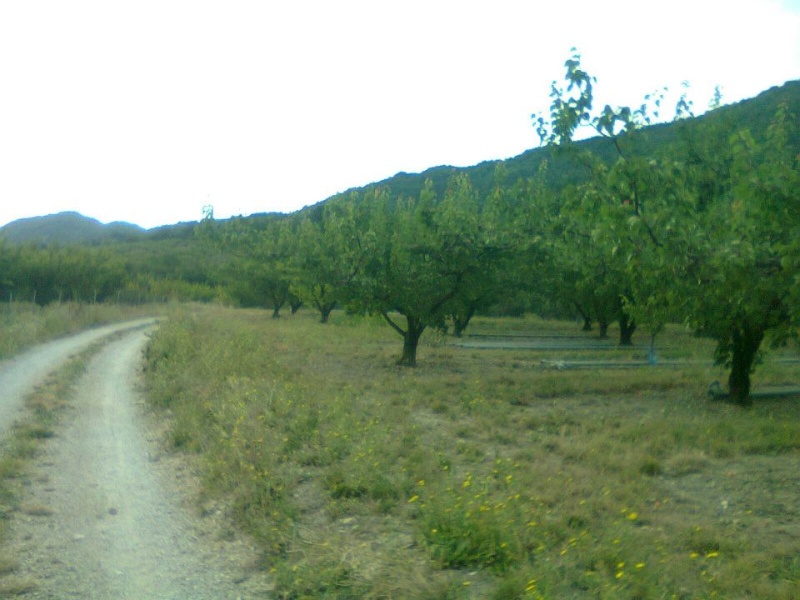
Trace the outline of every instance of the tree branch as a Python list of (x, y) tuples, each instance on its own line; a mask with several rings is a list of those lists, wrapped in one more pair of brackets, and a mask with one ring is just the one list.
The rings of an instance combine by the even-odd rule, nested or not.
[(402, 336), (405, 336), (406, 332), (398, 325), (391, 319), (386, 311), (381, 311), (381, 315), (392, 328)]

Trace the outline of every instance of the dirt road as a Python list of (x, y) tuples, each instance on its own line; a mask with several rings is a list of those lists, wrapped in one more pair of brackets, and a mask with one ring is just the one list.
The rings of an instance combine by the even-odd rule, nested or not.
[(37, 587), (26, 598), (135, 599), (227, 599), (268, 597), (269, 586), (266, 574), (252, 569), (257, 557), (253, 546), (236, 539), (219, 516), (199, 517), (193, 495), (197, 481), (184, 459), (161, 453), (159, 425), (143, 406), (138, 386), (137, 373), (148, 330), (136, 330), (106, 345), (90, 364), (55, 438), (48, 440), (30, 476), (30, 487), (13, 521), (12, 551), (21, 565), (18, 576), (34, 579)]
[(56, 369), (71, 356), (86, 348), (92, 343), (115, 333), (126, 330), (149, 326), (154, 323), (154, 319), (143, 319), (90, 329), (79, 334), (57, 340), (37, 346), (20, 355), (8, 360), (0, 361), (0, 437), (13, 423), (24, 402), (24, 398), (33, 390), (35, 386), (43, 381), (47, 374)]

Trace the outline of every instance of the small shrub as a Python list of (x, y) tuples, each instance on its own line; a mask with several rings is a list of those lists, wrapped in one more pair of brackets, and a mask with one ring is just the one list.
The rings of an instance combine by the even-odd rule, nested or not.
[(663, 474), (664, 470), (660, 462), (656, 459), (651, 458), (647, 458), (642, 461), (639, 467), (639, 472), (645, 475), (650, 476), (657, 476)]
[(524, 542), (520, 536), (526, 529), (520, 520), (516, 505), (520, 496), (513, 491), (513, 475), (509, 474), (504, 477), (491, 476), (477, 481), (469, 472), (460, 484), (453, 478), (445, 489), (426, 490), (420, 502), (420, 527), (432, 557), (445, 568), (471, 568), (480, 567), (498, 571), (505, 571), (521, 559)]
[(317, 560), (280, 563), (274, 574), (276, 586), (282, 591), (282, 596), (286, 598), (328, 598), (332, 600), (357, 600), (363, 597), (364, 591), (363, 582), (358, 581), (356, 573), (350, 568), (345, 560), (327, 557), (322, 560)]
[(324, 484), (333, 499), (343, 499), (362, 498), (368, 495), (368, 488), (363, 482), (356, 480), (351, 476), (340, 470), (335, 470), (327, 474), (324, 479)]

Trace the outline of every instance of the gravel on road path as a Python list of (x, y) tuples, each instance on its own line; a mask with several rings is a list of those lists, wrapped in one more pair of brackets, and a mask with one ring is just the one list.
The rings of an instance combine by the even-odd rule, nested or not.
[(136, 330), (105, 346), (90, 362), (54, 438), (47, 441), (31, 473), (26, 504), (40, 509), (16, 513), (12, 526), (12, 549), (21, 565), (19, 575), (36, 581), (36, 588), (25, 597), (40, 598), (208, 600), (269, 597), (268, 574), (255, 568), (259, 554), (253, 545), (236, 538), (220, 516), (201, 517), (196, 507), (197, 479), (183, 457), (161, 453), (163, 428), (143, 404), (137, 377), (148, 331)]

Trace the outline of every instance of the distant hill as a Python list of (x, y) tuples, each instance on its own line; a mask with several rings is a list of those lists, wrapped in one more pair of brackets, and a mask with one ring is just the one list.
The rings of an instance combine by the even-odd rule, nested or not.
[[(454, 173), (467, 173), (479, 196), (485, 197), (492, 189), (497, 166), (501, 164), (505, 167), (507, 184), (534, 176), (545, 159), (548, 163), (547, 182), (555, 191), (571, 183), (578, 183), (588, 175), (585, 168), (574, 162), (570, 156), (548, 147), (536, 147), (510, 159), (486, 161), (470, 167), (437, 166), (420, 173), (399, 173), (387, 179), (349, 190), (308, 208), (312, 211), (326, 202), (356, 192), (378, 187), (388, 188), (391, 197), (418, 197), (426, 180), (430, 179), (440, 198)], [(659, 154), (678, 142), (680, 127), (692, 128), (702, 123), (723, 120), (736, 128), (748, 127), (756, 138), (760, 138), (775, 114), (780, 103), (786, 102), (794, 114), (800, 115), (800, 79), (762, 92), (757, 97), (721, 107), (698, 117), (675, 123), (665, 123), (644, 128), (627, 141), (632, 154), (650, 156)], [(577, 143), (610, 163), (616, 158), (616, 152), (612, 142), (606, 138), (596, 137)], [(531, 138), (534, 142), (535, 132), (531, 126)], [(800, 149), (800, 139), (792, 141)]]
[(62, 212), (57, 214), (16, 220), (0, 228), (0, 238), (12, 243), (53, 244), (65, 245), (80, 244), (95, 244), (119, 241), (134, 241), (142, 238), (147, 234), (143, 228), (129, 223), (117, 222), (105, 224), (76, 212)]

